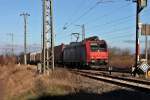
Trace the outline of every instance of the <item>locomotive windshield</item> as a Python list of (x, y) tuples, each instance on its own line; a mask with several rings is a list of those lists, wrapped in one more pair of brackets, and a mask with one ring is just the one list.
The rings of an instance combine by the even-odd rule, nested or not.
[(91, 43), (90, 47), (91, 45), (91, 51), (95, 52), (96, 51), (106, 51), (107, 49), (106, 44), (104, 43), (100, 44), (96, 43)]

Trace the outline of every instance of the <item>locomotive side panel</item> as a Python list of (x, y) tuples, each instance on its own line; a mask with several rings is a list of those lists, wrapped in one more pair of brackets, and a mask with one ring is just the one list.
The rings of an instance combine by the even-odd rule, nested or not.
[(71, 63), (72, 62), (74, 57), (74, 53), (73, 48), (70, 47), (70, 46), (66, 46), (68, 47), (65, 47), (63, 55), (63, 59), (64, 63)]
[(78, 45), (70, 46), (66, 46), (66, 48), (64, 50), (64, 57), (63, 58), (65, 63), (72, 64), (73, 63), (77, 64), (81, 64), (85, 63), (86, 59), (86, 55), (85, 52), (86, 54), (85, 49), (85, 45), (81, 44), (76, 44)]
[(85, 44), (80, 44), (82, 45), (77, 46), (76, 51), (76, 62), (77, 62), (83, 65), (84, 64), (86, 63), (86, 53)]

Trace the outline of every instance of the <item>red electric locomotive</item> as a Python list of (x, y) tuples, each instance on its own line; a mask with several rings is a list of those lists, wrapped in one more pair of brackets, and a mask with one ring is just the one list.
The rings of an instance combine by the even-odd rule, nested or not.
[(71, 43), (68, 45), (66, 45), (63, 51), (63, 60), (64, 64), (70, 64), (77, 65), (90, 66), (90, 67), (94, 65), (94, 66), (101, 65), (106, 65), (108, 62), (108, 54), (107, 43), (103, 40), (98, 40), (100, 39), (96, 36), (92, 37), (91, 37), (84, 40), (85, 41)]

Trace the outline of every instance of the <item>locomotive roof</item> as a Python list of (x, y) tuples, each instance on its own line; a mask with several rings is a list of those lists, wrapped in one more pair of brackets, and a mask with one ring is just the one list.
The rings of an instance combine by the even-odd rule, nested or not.
[(94, 40), (99, 40), (98, 36), (93, 36), (85, 39), (85, 40), (96, 41)]
[[(64, 46), (67, 47), (71, 47), (75, 46), (84, 45), (85, 43), (85, 42), (81, 41), (82, 42), (72, 42), (69, 44)], [(99, 40), (95, 40), (91, 39), (93, 40), (90, 39), (86, 39), (86, 42), (88, 41), (92, 41), (92, 42), (96, 41), (102, 44), (107, 42), (104, 41), (106, 40), (101, 40), (97, 39)]]
[[(84, 44), (86, 43), (84, 42), (90, 41), (94, 41), (92, 42), (96, 41), (100, 43), (106, 43), (106, 41), (105, 40), (101, 40), (97, 37), (99, 36), (94, 36), (87, 38), (83, 41), (77, 42), (70, 42), (70, 44), (66, 44), (65, 47), (69, 47), (78, 46)], [(64, 45), (64, 44), (63, 43), (63, 45)]]

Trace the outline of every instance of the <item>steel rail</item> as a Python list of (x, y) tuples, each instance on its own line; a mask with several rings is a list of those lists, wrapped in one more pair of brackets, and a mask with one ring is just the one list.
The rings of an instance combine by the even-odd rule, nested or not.
[(124, 87), (126, 87), (136, 90), (143, 92), (150, 93), (150, 82), (148, 81), (139, 80), (135, 79), (126, 78), (113, 76), (100, 74), (99, 73), (95, 73), (79, 70), (72, 70), (73, 72), (82, 76), (97, 80), (102, 81), (113, 84), (118, 85)]
[(97, 75), (100, 75), (108, 77), (122, 80), (127, 81), (138, 83), (148, 85), (150, 85), (150, 81), (149, 81), (138, 79), (127, 77), (123, 77), (114, 75), (110, 75), (101, 71), (99, 72), (94, 73), (89, 71), (89, 73)]

